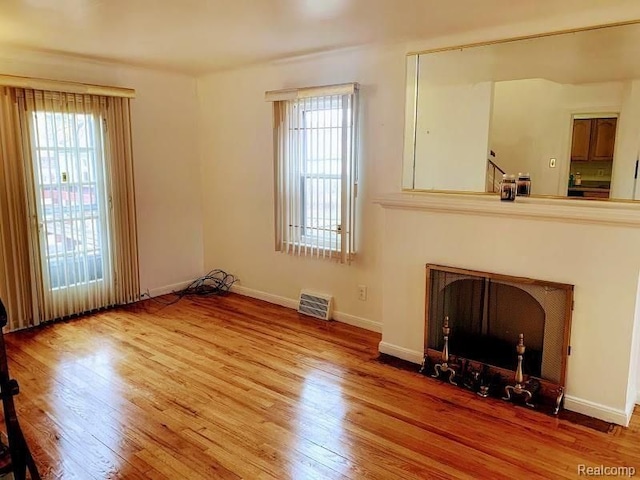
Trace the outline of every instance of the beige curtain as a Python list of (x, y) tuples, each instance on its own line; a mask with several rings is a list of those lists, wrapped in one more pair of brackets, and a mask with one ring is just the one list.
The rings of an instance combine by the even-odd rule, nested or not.
[(9, 326), (12, 330), (139, 299), (139, 282), (129, 103), (129, 99), (20, 89), (4, 89), (0, 115), (2, 185), (0, 191), (0, 294), (9, 311)]
[(34, 299), (31, 278), (32, 277), (28, 227), (32, 220), (27, 213), (27, 203), (24, 164), (21, 141), (21, 129), (17, 107), (10, 88), (2, 87), (0, 91), (0, 297), (8, 310), (9, 320), (8, 329), (13, 330), (36, 325), (38, 321), (34, 314)]
[(106, 152), (109, 188), (112, 196), (112, 213), (113, 219), (111, 240), (114, 263), (115, 281), (115, 297), (118, 303), (128, 303), (138, 300), (140, 292), (135, 200), (130, 111), (130, 99), (119, 97), (107, 97), (106, 123), (107, 135)]

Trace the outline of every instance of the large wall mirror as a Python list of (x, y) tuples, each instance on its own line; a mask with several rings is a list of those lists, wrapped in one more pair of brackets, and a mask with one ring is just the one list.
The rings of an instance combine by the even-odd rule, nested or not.
[(640, 150), (640, 24), (634, 23), (552, 35), (407, 55), (407, 94), (403, 188), (419, 190), (481, 192), (496, 192), (503, 174), (530, 173), (532, 194), (582, 198), (640, 199), (640, 187), (636, 186), (637, 166)]

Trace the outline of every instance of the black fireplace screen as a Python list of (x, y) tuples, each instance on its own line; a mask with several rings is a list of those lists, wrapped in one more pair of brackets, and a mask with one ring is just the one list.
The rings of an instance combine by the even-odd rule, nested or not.
[(564, 292), (541, 285), (515, 283), (491, 278), (431, 269), (429, 285), (429, 312), (427, 338), (427, 347), (441, 351), (444, 342), (442, 330), (444, 318), (448, 316), (451, 330), (449, 337), (449, 350), (452, 355), (511, 370), (515, 369), (517, 362), (515, 347), (520, 333), (524, 334), (526, 349), (523, 368), (528, 374), (558, 382), (561, 376), (563, 335), (566, 298)]

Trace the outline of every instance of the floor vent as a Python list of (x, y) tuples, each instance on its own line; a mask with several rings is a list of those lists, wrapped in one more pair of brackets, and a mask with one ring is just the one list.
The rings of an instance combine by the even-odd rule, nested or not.
[(314, 293), (303, 290), (300, 295), (300, 299), (299, 303), (298, 312), (317, 318), (325, 320), (331, 320), (332, 300), (332, 296)]

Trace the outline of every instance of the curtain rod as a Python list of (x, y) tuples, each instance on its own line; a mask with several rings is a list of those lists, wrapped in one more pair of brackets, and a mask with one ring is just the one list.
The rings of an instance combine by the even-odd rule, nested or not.
[(317, 96), (342, 95), (355, 93), (359, 87), (359, 83), (347, 83), (324, 86), (320, 86), (300, 88), (294, 88), (281, 90), (269, 91), (265, 92), (265, 100), (269, 102), (288, 100), (293, 100)]
[(0, 74), (0, 86), (14, 87), (32, 89), (57, 91), (69, 93), (99, 95), (116, 97), (135, 98), (136, 94), (135, 90), (127, 88), (87, 84), (76, 82), (61, 81)]

